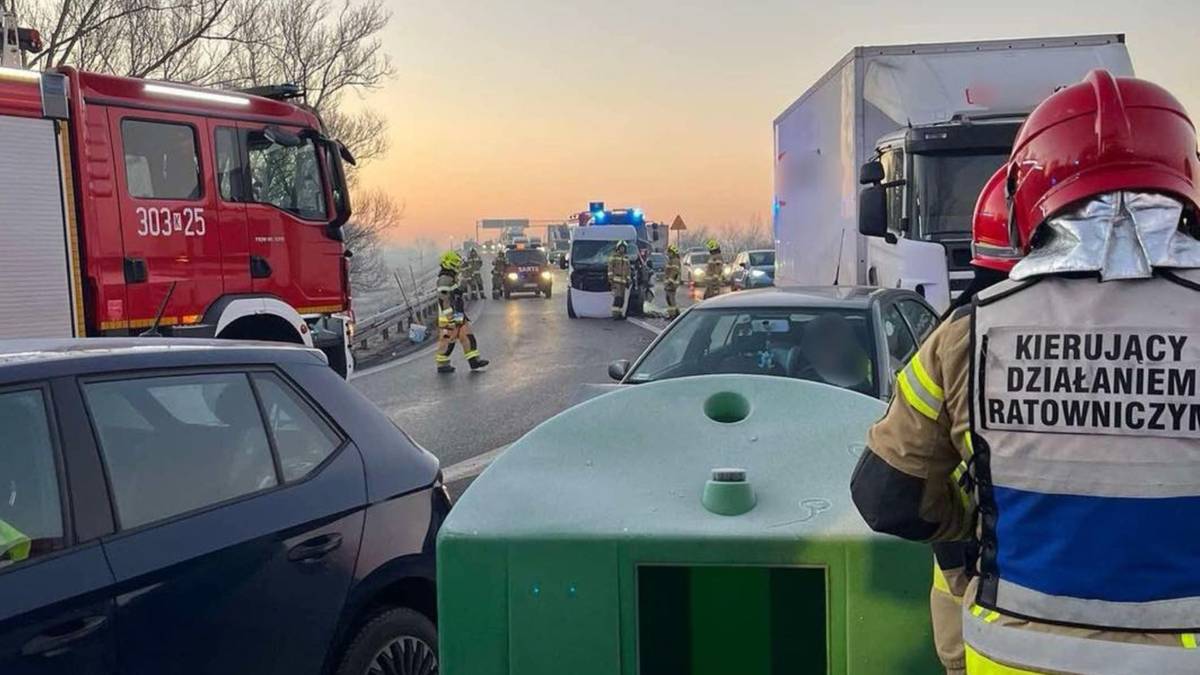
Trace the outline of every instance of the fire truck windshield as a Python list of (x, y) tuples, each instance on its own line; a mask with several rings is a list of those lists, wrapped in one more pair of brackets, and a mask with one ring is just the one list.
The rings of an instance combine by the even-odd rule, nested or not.
[(1007, 158), (1007, 154), (913, 154), (913, 180), (909, 185), (917, 232), (923, 236), (965, 234), (969, 236), (975, 202), (986, 181)]
[(327, 217), (323, 184), (320, 165), (317, 158), (317, 150), (311, 139), (305, 137), (299, 144), (288, 146), (273, 143), (261, 132), (250, 132), (247, 139), (251, 183), (252, 201), (268, 203), (305, 219), (314, 220), (323, 220)]

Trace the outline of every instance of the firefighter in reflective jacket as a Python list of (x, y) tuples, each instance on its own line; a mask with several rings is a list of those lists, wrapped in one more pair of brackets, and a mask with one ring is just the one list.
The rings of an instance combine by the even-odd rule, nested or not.
[(850, 485), (855, 503), (871, 528), (913, 540), (972, 540), (974, 552), (961, 612), (967, 674), (976, 675), (1026, 673), (1200, 673), (1200, 455), (1200, 242), (1195, 238), (1200, 172), (1194, 127), (1180, 104), (1165, 90), (1147, 81), (1097, 71), (1046, 99), (1023, 124), (1008, 163), (987, 183), (976, 207), (977, 235), (974, 255), (1017, 261), (1007, 280), (984, 291), (937, 328), (897, 378), (898, 392), (883, 420), (874, 425)]
[(466, 279), (470, 294), (470, 299), (485, 299), (485, 294), (483, 289), (482, 274), (481, 276), (483, 262), (481, 256), (476, 248), (472, 248), (467, 258), (467, 270)]
[(441, 256), (439, 274), (437, 280), (438, 304), (438, 339), (435, 360), (438, 373), (454, 373), (455, 369), (450, 362), (456, 340), (462, 344), (471, 370), (477, 370), (488, 365), (489, 361), (480, 357), (476, 339), (471, 330), (470, 321), (465, 312), (465, 289), (460, 277), (463, 265), (462, 255), (455, 251), (448, 251)]
[(724, 264), (719, 244), (715, 239), (710, 239), (705, 243), (709, 254), (705, 269), (705, 287), (704, 298), (706, 299), (720, 294), (722, 288), (724, 269)]
[(631, 267), (627, 252), (627, 243), (623, 240), (619, 240), (608, 258), (607, 277), (613, 297), (611, 312), (613, 319), (619, 320), (624, 318), (625, 293), (631, 281)]
[(504, 269), (506, 265), (506, 256), (503, 249), (496, 254), (493, 260), (493, 264), (491, 270), (491, 291), (492, 299), (499, 299), (503, 292), (503, 279)]
[(676, 303), (676, 292), (682, 281), (682, 266), (680, 252), (676, 245), (672, 244), (667, 247), (667, 260), (664, 271), (663, 286), (667, 308), (666, 317), (671, 320), (679, 315), (679, 309)]

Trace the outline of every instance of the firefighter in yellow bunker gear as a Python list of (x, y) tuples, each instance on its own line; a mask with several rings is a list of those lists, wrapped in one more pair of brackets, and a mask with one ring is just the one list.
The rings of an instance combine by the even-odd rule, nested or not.
[(624, 319), (625, 293), (631, 281), (631, 267), (627, 252), (627, 243), (623, 240), (619, 240), (616, 244), (608, 259), (607, 276), (613, 298), (611, 309), (611, 315), (614, 320)]
[(682, 282), (682, 264), (679, 250), (676, 245), (672, 244), (667, 247), (667, 261), (664, 269), (663, 284), (664, 294), (667, 307), (665, 316), (669, 319), (673, 319), (680, 314), (676, 301), (676, 292)]
[(489, 361), (480, 357), (476, 337), (472, 334), (470, 321), (465, 312), (465, 286), (470, 280), (460, 278), (463, 266), (463, 257), (456, 251), (447, 251), (440, 259), (440, 268), (437, 280), (438, 304), (438, 339), (435, 360), (438, 373), (445, 374), (456, 372), (450, 361), (456, 341), (462, 344), (470, 367), (474, 371), (487, 366)]
[[(960, 613), (965, 671), (971, 675), (1200, 673), (1200, 587), (1194, 571), (1200, 560), (1200, 404), (1193, 403), (1200, 356), (1200, 245), (1192, 225), (1200, 206), (1195, 130), (1179, 103), (1159, 86), (1099, 70), (1041, 103), (1019, 133), (1010, 160), (987, 183), (976, 207), (974, 257), (1016, 260), (1007, 280), (979, 293), (971, 305), (957, 310), (933, 332), (897, 378), (897, 392), (884, 418), (869, 430), (868, 445), (851, 479), (851, 496), (872, 529), (913, 540), (970, 540), (966, 583)], [(954, 592), (954, 580), (934, 578), (937, 585)], [(979, 223), (994, 223), (985, 238)]]
[(719, 243), (714, 239), (710, 239), (705, 243), (709, 256), (705, 266), (704, 283), (705, 289), (703, 298), (707, 299), (719, 295), (722, 289), (724, 270), (724, 263)]

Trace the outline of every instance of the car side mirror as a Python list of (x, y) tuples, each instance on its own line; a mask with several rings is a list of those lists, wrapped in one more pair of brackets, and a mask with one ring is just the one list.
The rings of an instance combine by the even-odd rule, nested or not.
[(618, 381), (622, 380), (629, 370), (630, 362), (626, 359), (620, 359), (610, 363), (608, 367), (608, 374), (611, 379)]
[(746, 262), (742, 262), (738, 264), (741, 268), (746, 269), (748, 268), (748, 263)]
[(859, 182), (863, 185), (879, 184), (883, 182), (885, 174), (882, 163), (877, 159), (866, 162), (860, 168)]
[(859, 195), (858, 228), (861, 234), (871, 237), (885, 237), (889, 234), (887, 228), (887, 206), (885, 189), (877, 185), (872, 185), (861, 190)]

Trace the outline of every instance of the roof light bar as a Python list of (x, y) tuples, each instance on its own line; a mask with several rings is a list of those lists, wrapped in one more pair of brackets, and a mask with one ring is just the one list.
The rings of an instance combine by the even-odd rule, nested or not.
[(210, 92), (151, 83), (147, 83), (144, 90), (148, 93), (201, 101), (243, 106), (249, 105), (250, 100), (242, 96)]
[(0, 79), (9, 80), (14, 80), (30, 82), (36, 82), (40, 81), (41, 75), (40, 71), (28, 70), (10, 67), (0, 67)]

